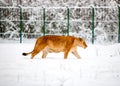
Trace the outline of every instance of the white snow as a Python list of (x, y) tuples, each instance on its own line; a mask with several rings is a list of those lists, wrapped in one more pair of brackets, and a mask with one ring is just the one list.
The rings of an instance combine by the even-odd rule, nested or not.
[(30, 59), (30, 55), (25, 57), (21, 55), (24, 52), (28, 52), (32, 50), (34, 46), (34, 43), (19, 44), (15, 43), (16, 44), (0, 44), (0, 86), (120, 86), (120, 66), (119, 68), (120, 62), (120, 44), (108, 45), (91, 45), (89, 44), (87, 49), (78, 48), (78, 51), (81, 56), (80, 60), (77, 59), (70, 53), (67, 60), (63, 60), (63, 53), (54, 53), (48, 54), (47, 58), (45, 59), (41, 59), (41, 53), (36, 56), (35, 59)]

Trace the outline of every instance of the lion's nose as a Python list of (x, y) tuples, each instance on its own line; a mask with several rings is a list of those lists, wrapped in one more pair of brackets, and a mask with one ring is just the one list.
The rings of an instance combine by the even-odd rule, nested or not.
[(88, 46), (87, 45), (83, 48), (86, 49)]

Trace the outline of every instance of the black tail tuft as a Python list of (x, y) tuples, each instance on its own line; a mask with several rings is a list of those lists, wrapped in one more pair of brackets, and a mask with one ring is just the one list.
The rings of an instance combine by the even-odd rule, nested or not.
[(23, 57), (24, 56), (28, 55), (26, 53), (22, 53)]

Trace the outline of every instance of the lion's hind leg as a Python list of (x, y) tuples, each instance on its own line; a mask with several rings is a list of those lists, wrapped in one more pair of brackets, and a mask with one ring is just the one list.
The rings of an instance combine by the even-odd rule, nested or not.
[(45, 59), (48, 53), (47, 51), (43, 51), (42, 59)]
[(43, 50), (46, 46), (47, 45), (42, 44), (40, 45), (39, 45), (33, 49), (35, 50), (32, 51), (32, 56), (31, 54), (32, 57), (31, 58), (32, 60), (35, 56), (36, 55)]

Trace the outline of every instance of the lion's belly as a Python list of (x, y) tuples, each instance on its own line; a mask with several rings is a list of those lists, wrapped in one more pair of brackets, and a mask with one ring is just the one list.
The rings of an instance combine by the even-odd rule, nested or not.
[(64, 48), (60, 47), (47, 47), (49, 46), (45, 47), (43, 51), (49, 52), (50, 53), (55, 52), (56, 53), (60, 52), (64, 52)]

